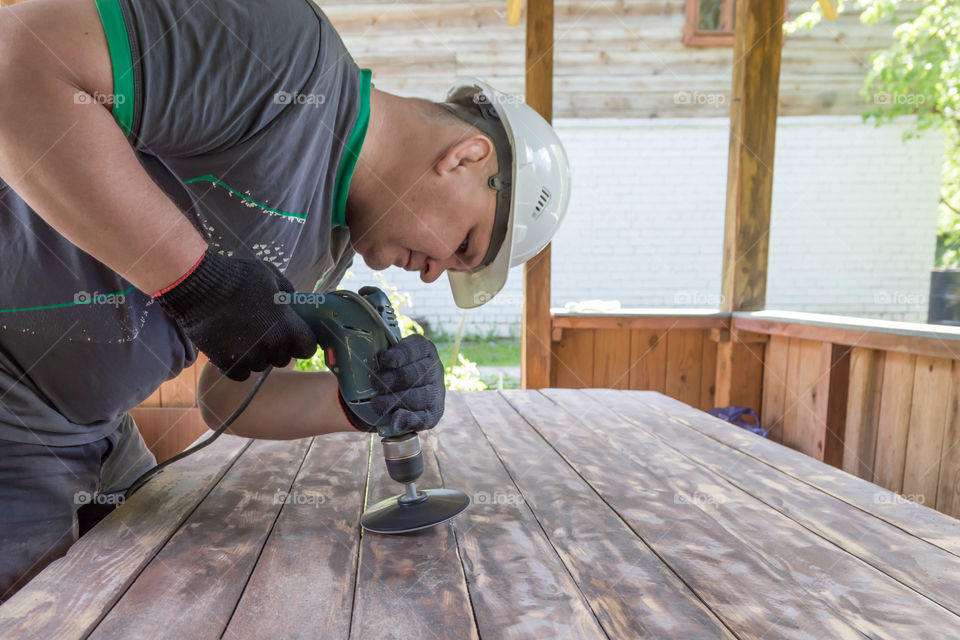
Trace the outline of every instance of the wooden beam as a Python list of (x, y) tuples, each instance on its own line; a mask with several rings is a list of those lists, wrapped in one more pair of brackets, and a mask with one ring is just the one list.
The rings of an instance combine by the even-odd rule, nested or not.
[[(784, 5), (785, 0), (741, 0), (736, 7), (727, 187), (721, 293), (721, 310), (727, 312), (764, 309), (765, 302), (774, 157)], [(731, 335), (730, 341), (718, 343), (716, 378), (716, 404), (720, 407), (733, 402), (735, 396), (761, 398), (761, 389), (735, 392), (737, 380), (753, 379), (752, 349)]]
[(765, 304), (766, 280), (781, 50), (784, 0), (742, 0), (737, 5), (730, 125), (730, 134), (722, 283), (722, 307), (724, 311), (761, 310)]
[[(550, 386), (551, 337), (550, 298), (550, 244), (543, 251), (524, 265), (524, 294), (523, 311), (521, 388), (536, 389)], [(526, 29), (526, 57), (525, 96), (527, 104), (543, 116), (549, 123), (552, 119), (553, 85), (553, 33), (554, 11), (553, 0), (530, 0), (527, 4)]]

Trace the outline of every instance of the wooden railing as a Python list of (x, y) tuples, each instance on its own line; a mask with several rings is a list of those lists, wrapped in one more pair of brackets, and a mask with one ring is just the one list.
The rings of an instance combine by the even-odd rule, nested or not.
[(200, 414), (197, 402), (197, 382), (202, 368), (207, 360), (201, 353), (196, 362), (185, 370), (177, 377), (162, 384), (152, 396), (130, 412), (133, 417), (147, 445), (159, 462), (180, 452), (208, 430)]
[(724, 374), (716, 368), (718, 344), (728, 340), (743, 342), (751, 364), (725, 383), (735, 386), (737, 403), (756, 409), (770, 438), (950, 515), (960, 515), (960, 328), (797, 313), (764, 312), (724, 314), (637, 310), (606, 314), (570, 314), (554, 310), (551, 379), (552, 386), (654, 389), (705, 410), (712, 407), (716, 386)]

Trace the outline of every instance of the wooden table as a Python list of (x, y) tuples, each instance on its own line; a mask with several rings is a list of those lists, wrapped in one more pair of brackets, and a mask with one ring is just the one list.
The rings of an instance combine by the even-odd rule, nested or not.
[(358, 522), (365, 498), (370, 503), (400, 490), (386, 475), (378, 444), (356, 433), (289, 442), (251, 441), (228, 436), (156, 478), (0, 608), (1, 638), (356, 638), (361, 639), (590, 638), (960, 638), (960, 522), (651, 391), (554, 390), (450, 393), (443, 422), (424, 438), (426, 468), (420, 487), (458, 487), (473, 496), (474, 506), (450, 524), (404, 536), (361, 535)]

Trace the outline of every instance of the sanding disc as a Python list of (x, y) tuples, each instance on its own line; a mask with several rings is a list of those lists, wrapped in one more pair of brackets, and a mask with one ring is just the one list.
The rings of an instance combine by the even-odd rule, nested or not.
[(365, 530), (377, 533), (391, 534), (404, 533), (432, 527), (451, 519), (465, 510), (471, 503), (471, 498), (461, 491), (448, 489), (419, 490), (417, 494), (423, 498), (412, 503), (406, 503), (399, 500), (400, 496), (395, 496), (376, 503), (361, 516), (361, 525)]

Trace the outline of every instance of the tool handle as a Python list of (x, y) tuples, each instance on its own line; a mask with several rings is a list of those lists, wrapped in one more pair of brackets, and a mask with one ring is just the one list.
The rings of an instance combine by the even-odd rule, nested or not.
[(385, 293), (376, 287), (364, 287), (357, 293), (341, 290), (325, 294), (299, 293), (289, 294), (292, 308), (312, 329), (323, 352), (327, 366), (337, 377), (342, 397), (349, 404), (354, 413), (369, 424), (376, 425), (380, 436), (401, 435), (394, 432), (389, 422), (389, 416), (380, 416), (369, 406), (369, 400), (376, 394), (371, 381), (378, 367), (377, 354), (400, 341), (400, 332), (395, 313)]

